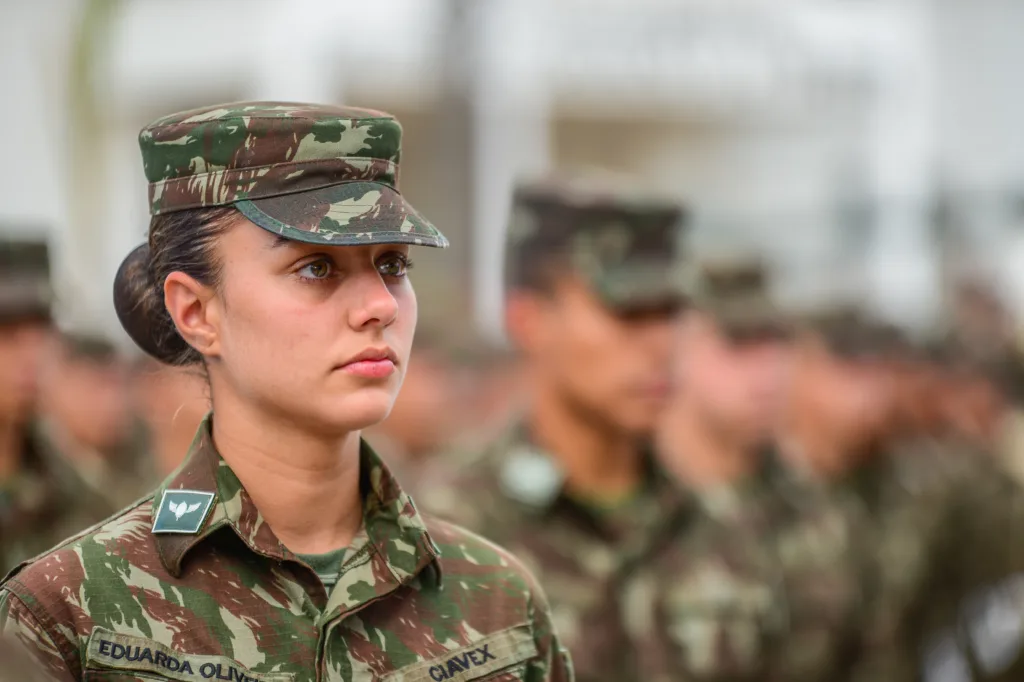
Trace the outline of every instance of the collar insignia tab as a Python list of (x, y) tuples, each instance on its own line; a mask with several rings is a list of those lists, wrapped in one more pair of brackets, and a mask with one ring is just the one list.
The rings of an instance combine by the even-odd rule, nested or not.
[(213, 505), (214, 493), (210, 492), (179, 489), (169, 489), (164, 492), (159, 506), (154, 518), (152, 533), (157, 534), (196, 534), (201, 529)]

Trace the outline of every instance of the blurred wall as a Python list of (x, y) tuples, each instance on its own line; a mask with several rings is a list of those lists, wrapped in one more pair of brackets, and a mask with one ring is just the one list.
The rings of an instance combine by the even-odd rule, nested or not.
[[(1010, 194), (1021, 194), (1024, 155), (1017, 127), (1024, 105), (1016, 67), (1024, 50), (1012, 27), (1022, 25), (1024, 9), (1012, 0), (912, 0), (782, 3), (656, 0), (383, 0), (358, 7), (359, 31), (337, 35), (353, 21), (353, 4), (326, 0), (49, 0), (33, 4), (0, 0), (0, 70), (7, 107), (0, 108), (0, 137), (19, 163), (0, 166), (0, 214), (52, 225), (63, 247), (59, 272), (67, 310), (114, 329), (108, 287), (121, 257), (144, 237), (148, 219), (135, 135), (155, 115), (202, 104), (248, 98), (339, 101), (394, 111), (406, 125), (403, 191), (453, 239), (450, 251), (417, 253), (416, 279), (424, 313), (500, 336), (501, 249), (509, 185), (518, 174), (563, 165), (596, 164), (637, 173), (653, 186), (691, 200), (699, 209), (693, 242), (698, 253), (759, 250), (780, 267), (780, 294), (798, 306), (824, 298), (862, 296), (885, 315), (921, 328), (940, 315), (940, 279), (947, 267), (933, 239), (931, 215), (935, 198), (949, 194), (963, 216), (959, 228), (981, 261), (996, 263), (1019, 306), (1024, 307), (1024, 276), (1013, 265), (1024, 251)], [(114, 8), (81, 60), (81, 20), (99, 7)], [(83, 117), (82, 98), (92, 101), (91, 117)]]

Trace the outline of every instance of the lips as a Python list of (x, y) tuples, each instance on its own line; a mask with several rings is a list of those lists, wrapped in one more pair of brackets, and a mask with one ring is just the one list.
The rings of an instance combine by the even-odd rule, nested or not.
[(395, 372), (397, 363), (397, 355), (390, 347), (367, 349), (356, 355), (340, 366), (341, 370), (352, 375), (370, 379), (379, 379), (386, 378)]

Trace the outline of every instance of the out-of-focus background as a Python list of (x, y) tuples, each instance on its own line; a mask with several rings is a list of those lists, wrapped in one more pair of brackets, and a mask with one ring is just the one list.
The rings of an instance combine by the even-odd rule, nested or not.
[[(743, 281), (768, 282), (769, 292), (749, 292), (771, 324), (735, 333), (724, 320), (697, 322), (684, 328), (679, 375), (654, 382), (679, 403), (651, 417), (654, 456), (681, 466), (677, 493), (691, 495), (735, 449), (743, 466), (795, 450), (797, 487), (775, 490), (764, 466), (765, 500), (792, 503), (794, 517), (820, 536), (799, 543), (839, 563), (818, 510), (794, 493), (815, 466), (842, 512), (843, 573), (857, 578), (843, 609), (869, 640), (902, 617), (879, 641), (907, 642), (908, 672), (942, 667), (945, 631), (963, 636), (961, 602), (998, 575), (997, 605), (1016, 617), (991, 628), (1017, 661), (1007, 677), (913, 676), (929, 680), (1017, 680), (1024, 665), (1024, 552), (1010, 552), (1024, 522), (1024, 334), (1024, 1), (1010, 0), (0, 0), (0, 557), (0, 573), (142, 496), (180, 463), (210, 402), (203, 373), (161, 367), (141, 354), (121, 331), (112, 306), (113, 276), (125, 255), (145, 239), (149, 221), (137, 133), (157, 116), (214, 103), (257, 99), (338, 103), (391, 111), (404, 125), (401, 189), (450, 238), (451, 249), (414, 252), (421, 321), (405, 382), (390, 417), (366, 435), (419, 501), (463, 468), (461, 458), (511, 421), (522, 387), (546, 370), (508, 348), (503, 328), (503, 247), (511, 190), (517, 178), (549, 170), (600, 166), (684, 201), (693, 218), (687, 246), (704, 263), (746, 259), (771, 273), (763, 277), (720, 277), (739, 299)], [(594, 653), (647, 664), (587, 630), (636, 613), (574, 619), (572, 598), (620, 608), (617, 579), (664, 569), (669, 592), (690, 599), (679, 569), (692, 567), (690, 520), (673, 529), (681, 555), (651, 553), (652, 567), (629, 562), (634, 544), (602, 537), (593, 553), (583, 532), (565, 539), (560, 525), (528, 526), (515, 513), (495, 518), (531, 541), (555, 529), (557, 556), (580, 561), (565, 583), (544, 581), (580, 670), (620, 677)], [(847, 630), (819, 627), (815, 592), (822, 566), (808, 549), (808, 562), (768, 559), (770, 589), (812, 594), (804, 612), (781, 600), (796, 636), (761, 642), (799, 660), (803, 624), (846, 645)], [(614, 504), (585, 494), (572, 503), (610, 528), (632, 528), (637, 518), (675, 524), (675, 511), (647, 517), (642, 499), (655, 489), (646, 479)], [(501, 490), (466, 484), (451, 499), (473, 490), (499, 500), (526, 461), (525, 490), (560, 489), (558, 452), (547, 469), (532, 447), (508, 458)], [(651, 319), (600, 310), (630, 332), (614, 339), (590, 360), (647, 351), (632, 341)], [(583, 361), (548, 384), (550, 397), (566, 386), (583, 395), (603, 368)], [(832, 489), (833, 480), (863, 470), (895, 491), (891, 497)], [(987, 472), (986, 463), (1007, 464), (1014, 483), (987, 488), (964, 473)], [(769, 531), (747, 540), (735, 524), (712, 540), (777, 548)], [(31, 310), (21, 304), (42, 272), (56, 296)], [(779, 523), (779, 548), (804, 532), (788, 512)], [(814, 322), (817, 344), (791, 333), (790, 318)], [(576, 357), (574, 343), (553, 344), (532, 356)], [(633, 430), (594, 422), (589, 442)], [(570, 324), (544, 337), (588, 336)], [(978, 457), (951, 465), (936, 452)], [(900, 467), (909, 462), (928, 474), (916, 480)], [(593, 462), (622, 463), (611, 447)], [(676, 332), (672, 315), (650, 328)], [(609, 398), (605, 418), (611, 425), (619, 404)], [(597, 565), (600, 581), (579, 580)], [(859, 679), (905, 679), (876, 673)]]
[(399, 117), (407, 131), (401, 181), (406, 194), (452, 238), (449, 252), (417, 254), (416, 284), (430, 323), (464, 326), (493, 339), (500, 335), (500, 253), (510, 182), (518, 174), (556, 166), (594, 164), (637, 173), (653, 186), (691, 200), (698, 210), (695, 246), (706, 253), (756, 248), (777, 267), (778, 296), (796, 304), (822, 297), (863, 296), (877, 313), (920, 331), (941, 323), (952, 286), (964, 275), (980, 276), (996, 287), (1016, 313), (1024, 310), (1024, 233), (1024, 95), (1018, 65), (1024, 63), (1023, 4), (1009, 0), (917, 0), (798, 2), (643, 0), (380, 0), (371, 4), (329, 0), (41, 0), (0, 2), (0, 140), (6, 162), (0, 165), (0, 218), (5, 230), (46, 231), (53, 239), (61, 319), (120, 333), (110, 303), (110, 282), (123, 255), (144, 237), (147, 224), (144, 180), (135, 140), (139, 128), (157, 115), (217, 101), (263, 98), (339, 102), (388, 110)]

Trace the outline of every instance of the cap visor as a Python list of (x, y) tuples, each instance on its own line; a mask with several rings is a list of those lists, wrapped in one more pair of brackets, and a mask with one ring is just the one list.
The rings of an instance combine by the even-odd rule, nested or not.
[(341, 246), (352, 246), (370, 244), (409, 244), (446, 248), (449, 242), (441, 232), (422, 216), (391, 186), (374, 182), (349, 182), (315, 190), (261, 199), (239, 201), (234, 204), (244, 216), (257, 225), (284, 238), (307, 243)]

